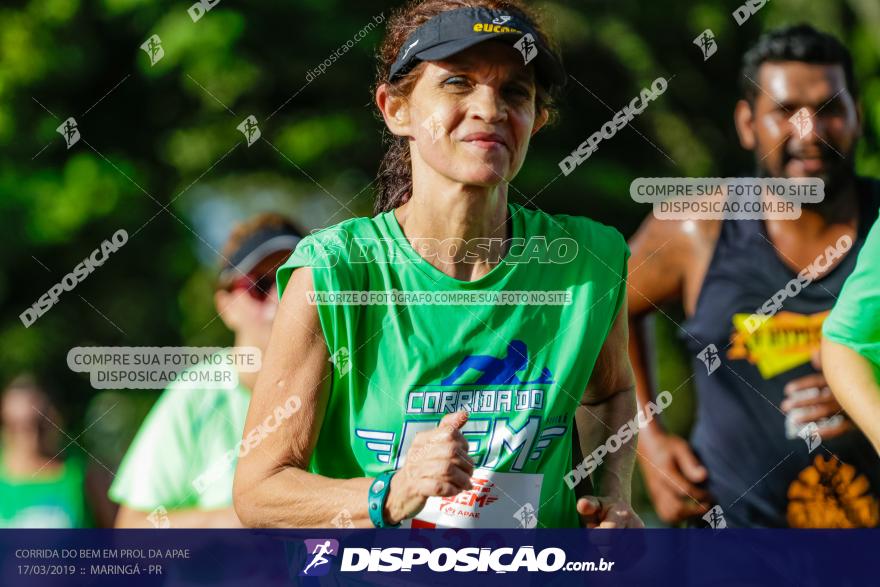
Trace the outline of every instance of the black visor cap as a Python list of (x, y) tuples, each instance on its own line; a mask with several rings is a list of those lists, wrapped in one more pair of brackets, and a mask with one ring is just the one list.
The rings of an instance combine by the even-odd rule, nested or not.
[(405, 75), (422, 61), (442, 60), (480, 43), (490, 40), (503, 41), (518, 49), (527, 63), (534, 60), (537, 77), (546, 85), (564, 86), (567, 77), (559, 57), (543, 43), (540, 36), (532, 26), (503, 10), (492, 10), (484, 8), (462, 8), (441, 13), (423, 24), (407, 39), (390, 71), (389, 82)]

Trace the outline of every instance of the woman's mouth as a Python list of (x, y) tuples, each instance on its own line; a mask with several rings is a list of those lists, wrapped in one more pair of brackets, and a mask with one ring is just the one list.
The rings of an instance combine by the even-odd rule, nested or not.
[(492, 149), (509, 148), (506, 142), (502, 136), (496, 133), (487, 133), (482, 132), (478, 133), (472, 133), (465, 136), (462, 141), (483, 149), (491, 150)]

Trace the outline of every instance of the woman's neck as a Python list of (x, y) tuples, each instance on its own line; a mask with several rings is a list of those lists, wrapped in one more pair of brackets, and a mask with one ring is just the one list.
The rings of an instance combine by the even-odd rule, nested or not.
[(421, 255), (439, 270), (454, 278), (464, 281), (473, 281), (488, 273), (506, 252), (507, 242), (510, 237), (508, 226), (507, 185), (503, 183), (493, 187), (467, 186), (456, 182), (435, 181), (430, 188), (419, 189), (418, 182), (414, 187), (412, 196), (408, 202), (395, 210), (395, 215), (405, 234)]

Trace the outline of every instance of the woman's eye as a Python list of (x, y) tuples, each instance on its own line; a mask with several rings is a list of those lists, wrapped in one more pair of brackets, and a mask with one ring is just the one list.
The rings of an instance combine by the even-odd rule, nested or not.
[(509, 94), (516, 97), (529, 98), (531, 97), (531, 93), (529, 89), (523, 86), (512, 86), (507, 89)]
[(468, 82), (466, 78), (462, 76), (453, 76), (444, 80), (444, 85), (463, 86), (467, 86)]

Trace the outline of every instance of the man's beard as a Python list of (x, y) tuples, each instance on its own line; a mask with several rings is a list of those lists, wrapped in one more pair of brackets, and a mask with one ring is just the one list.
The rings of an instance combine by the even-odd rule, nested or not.
[[(820, 145), (821, 157), (825, 163), (825, 169), (823, 173), (813, 176), (803, 176), (821, 179), (824, 183), (824, 196), (823, 201), (815, 204), (803, 204), (806, 208), (823, 209), (829, 206), (833, 206), (840, 197), (846, 194), (847, 190), (851, 187), (855, 178), (855, 144), (848, 153), (840, 153), (824, 143)], [(756, 163), (758, 178), (778, 177), (767, 168), (765, 161), (759, 160), (756, 155)], [(780, 165), (783, 170), (796, 155), (785, 151)]]

